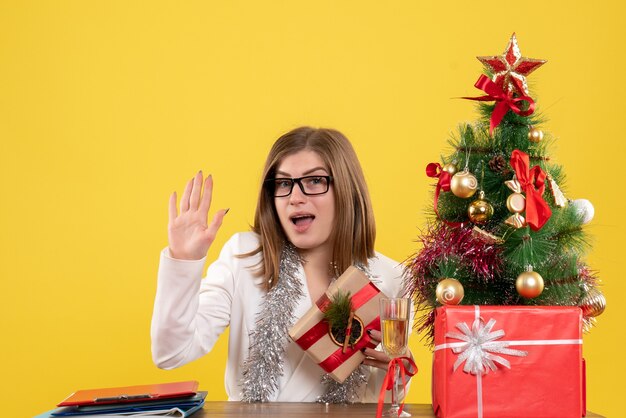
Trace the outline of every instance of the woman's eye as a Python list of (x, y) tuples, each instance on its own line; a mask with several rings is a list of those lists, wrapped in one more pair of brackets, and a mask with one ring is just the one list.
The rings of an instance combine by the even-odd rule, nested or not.
[(312, 185), (318, 185), (322, 183), (323, 183), (324, 179), (321, 177), (312, 177), (308, 179), (307, 178), (308, 183)]
[(276, 186), (277, 188), (281, 188), (283, 189), (288, 188), (291, 186), (291, 182), (287, 180), (277, 180), (276, 182)]

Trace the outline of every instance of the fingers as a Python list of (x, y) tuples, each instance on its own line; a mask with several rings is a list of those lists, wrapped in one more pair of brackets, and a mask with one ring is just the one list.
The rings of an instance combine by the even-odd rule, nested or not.
[(199, 204), (201, 193), (202, 187), (202, 183), (203, 175), (201, 170), (196, 175), (193, 180), (193, 184), (189, 201), (189, 210), (197, 210)]
[(216, 238), (217, 232), (222, 224), (225, 215), (228, 213), (229, 209), (222, 209), (215, 214), (210, 224), (207, 229), (208, 239), (210, 243)]
[[(406, 370), (409, 370), (415, 373), (417, 372), (417, 369), (413, 370), (413, 368), (411, 364), (406, 360), (403, 360), (404, 365)], [(414, 358), (411, 351), (409, 350), (408, 349), (407, 357), (408, 357), (414, 361)]]
[(213, 182), (212, 175), (208, 175), (204, 182), (204, 190), (200, 204), (199, 211), (206, 214), (205, 216), (208, 216), (208, 212), (210, 208), (212, 196), (213, 186)]
[(366, 358), (363, 362), (362, 364), (368, 366), (375, 367), (386, 371), (388, 368), (388, 362), (377, 361), (377, 360)]
[(383, 362), (387, 363), (391, 360), (387, 354), (382, 351), (378, 351), (378, 350), (372, 348), (366, 347), (363, 351), (363, 352), (366, 356), (379, 361), (383, 361)]
[(191, 179), (187, 184), (185, 189), (181, 198), (180, 207), (180, 209), (181, 213), (189, 210), (189, 200), (192, 188), (193, 182), (194, 179)]
[(177, 210), (176, 206), (177, 196), (176, 192), (173, 192), (169, 200), (169, 222), (170, 224), (176, 219), (177, 215)]
[(367, 331), (369, 336), (370, 336), (371, 341), (376, 345), (380, 344), (382, 340), (382, 333), (379, 331), (372, 329), (371, 329)]
[[(362, 350), (366, 357), (366, 358), (363, 362), (364, 365), (375, 367), (385, 370), (387, 369), (390, 359), (384, 352), (370, 348), (366, 348)], [(366, 331), (370, 337), (371, 342), (376, 345), (380, 344), (382, 337), (381, 332), (376, 330), (371, 329)]]
[[(366, 357), (362, 364), (382, 369), (387, 370), (391, 358), (381, 351), (376, 350), (371, 348), (366, 348), (362, 350)], [(403, 360), (405, 370), (409, 371), (416, 372), (407, 360)], [(413, 356), (409, 349), (406, 355), (413, 360)]]
[[(375, 367), (386, 370), (391, 359), (387, 354), (382, 351), (378, 351), (374, 349), (365, 347), (362, 352), (366, 355), (366, 359), (363, 362), (364, 365)], [(372, 329), (367, 331), (369, 336), (372, 343), (376, 345), (380, 344), (382, 339), (382, 332)], [(410, 366), (408, 362), (405, 359), (404, 363), (407, 370), (408, 370)], [(412, 354), (409, 349), (406, 355), (412, 358)]]
[(385, 370), (387, 370), (389, 363), (391, 359), (383, 352), (370, 348), (365, 348), (362, 352), (366, 355), (366, 359), (363, 362), (364, 365), (375, 367)]
[(210, 225), (206, 228), (205, 234), (206, 240), (209, 245), (210, 246), (214, 241), (218, 231), (222, 225), (224, 218), (230, 209), (221, 209), (214, 215)]

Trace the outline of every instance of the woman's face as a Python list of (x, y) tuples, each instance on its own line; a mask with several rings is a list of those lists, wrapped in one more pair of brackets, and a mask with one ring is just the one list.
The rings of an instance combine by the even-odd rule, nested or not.
[[(317, 250), (321, 249), (331, 251), (333, 246), (330, 237), (334, 226), (335, 210), (335, 200), (331, 182), (327, 193), (316, 195), (305, 195), (298, 184), (294, 184), (291, 194), (287, 196), (274, 198), (275, 207), (282, 227), (289, 241), (299, 249), (304, 250)], [(330, 176), (329, 170), (317, 153), (310, 150), (303, 150), (286, 157), (278, 164), (275, 178), (298, 178), (306, 176)], [(310, 187), (317, 187), (318, 179), (311, 179)]]

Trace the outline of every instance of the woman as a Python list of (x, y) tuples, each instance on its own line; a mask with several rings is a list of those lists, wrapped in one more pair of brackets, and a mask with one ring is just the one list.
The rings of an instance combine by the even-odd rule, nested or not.
[[(200, 357), (210, 351), (221, 333), (229, 326), (229, 349), (225, 380), (229, 400), (306, 402), (319, 400), (338, 402), (353, 401), (376, 402), (389, 358), (382, 352), (367, 348), (364, 352), (367, 358), (342, 387), (335, 383), (321, 384), (324, 372), (296, 344), (288, 340), (287, 330), (306, 313), (334, 279), (350, 265), (360, 265), (387, 296), (398, 295), (401, 284), (401, 269), (398, 263), (374, 252), (375, 228), (370, 199), (359, 162), (349, 141), (339, 131), (301, 127), (283, 135), (274, 144), (267, 159), (252, 232), (236, 234), (225, 244), (217, 261), (209, 266), (206, 279), (200, 280), (206, 255), (228, 210), (219, 210), (207, 226), (213, 184), (211, 176), (203, 180), (201, 171), (187, 185), (177, 210), (175, 193), (170, 197), (168, 234), (169, 246), (161, 254), (157, 291), (151, 329), (153, 361), (163, 369), (175, 368)], [(372, 331), (371, 339), (380, 342), (380, 332)]]

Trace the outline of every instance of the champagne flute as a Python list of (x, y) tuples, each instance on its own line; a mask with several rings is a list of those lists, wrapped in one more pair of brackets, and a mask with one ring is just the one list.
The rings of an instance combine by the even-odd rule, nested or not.
[[(385, 353), (391, 358), (396, 358), (406, 355), (408, 348), (409, 326), (409, 319), (411, 303), (410, 298), (380, 298), (380, 316), (382, 324), (382, 346)], [(412, 415), (405, 411), (398, 415), (399, 408), (398, 395), (399, 376), (400, 370), (396, 364), (393, 371), (392, 400), (392, 404), (390, 408), (384, 416), (407, 417)]]

